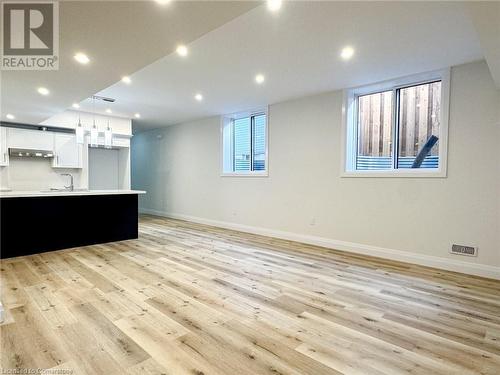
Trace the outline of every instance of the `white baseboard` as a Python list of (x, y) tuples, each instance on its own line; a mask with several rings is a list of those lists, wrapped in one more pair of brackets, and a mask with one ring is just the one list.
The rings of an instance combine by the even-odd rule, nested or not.
[(439, 257), (368, 245), (336, 240), (327, 238), (257, 227), (203, 218), (180, 214), (166, 212), (150, 209), (140, 208), (139, 211), (141, 213), (183, 220), (255, 234), (319, 246), (327, 248), (388, 259), (457, 272), (500, 280), (500, 267), (496, 267), (488, 265), (466, 262)]

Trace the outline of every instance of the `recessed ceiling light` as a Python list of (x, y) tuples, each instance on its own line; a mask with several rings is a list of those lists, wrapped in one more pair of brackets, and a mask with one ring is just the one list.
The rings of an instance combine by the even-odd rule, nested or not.
[(111, 114), (112, 112), (112, 110), (110, 109), (106, 109), (106, 113)]
[(261, 84), (265, 81), (265, 76), (262, 74), (257, 74), (255, 77), (255, 79), (256, 83)]
[(282, 0), (267, 0), (267, 6), (268, 10), (273, 11), (277, 11), (281, 8), (282, 4)]
[(47, 88), (43, 87), (39, 87), (37, 90), (39, 94), (46, 96), (49, 95), (50, 91)]
[(128, 76), (123, 76), (121, 80), (123, 82), (127, 84), (130, 84), (132, 82), (130, 77)]
[(197, 94), (196, 94), (194, 98), (198, 101), (202, 101), (203, 99), (203, 95), (199, 93)]
[(15, 116), (9, 113), (9, 114), (6, 115), (6, 118), (10, 120), (14, 120), (15, 118)]
[(80, 105), (77, 103), (73, 103), (72, 106), (73, 108), (78, 109), (80, 108)]
[(352, 47), (348, 46), (342, 49), (340, 56), (345, 60), (349, 60), (354, 54), (354, 50)]
[(176, 50), (177, 54), (183, 57), (187, 56), (188, 52), (188, 50), (186, 46), (184, 45), (179, 45)]
[(155, 0), (158, 4), (162, 5), (166, 5), (166, 4), (170, 3), (171, 0)]
[(83, 53), (77, 53), (74, 55), (74, 59), (81, 64), (88, 64), (90, 61), (89, 57)]
[(139, 118), (142, 116), (138, 113), (135, 113), (134, 116), (135, 118)]

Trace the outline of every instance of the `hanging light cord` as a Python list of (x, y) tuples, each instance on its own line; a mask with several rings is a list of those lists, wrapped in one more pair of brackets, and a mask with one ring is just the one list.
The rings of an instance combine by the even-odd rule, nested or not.
[(92, 96), (92, 105), (93, 121), (93, 127), (96, 128), (95, 119), (95, 96)]

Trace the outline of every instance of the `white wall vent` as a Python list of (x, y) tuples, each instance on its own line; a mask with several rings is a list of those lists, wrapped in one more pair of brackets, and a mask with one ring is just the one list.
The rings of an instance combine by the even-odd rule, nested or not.
[(468, 246), (464, 245), (453, 244), (450, 252), (453, 254), (459, 255), (472, 256), (477, 256), (477, 247)]

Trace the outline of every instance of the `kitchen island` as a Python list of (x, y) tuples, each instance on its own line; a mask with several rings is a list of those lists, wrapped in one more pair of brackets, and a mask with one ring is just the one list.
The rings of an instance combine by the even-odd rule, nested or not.
[(69, 248), (138, 238), (138, 195), (146, 193), (144, 191), (124, 190), (82, 190), (80, 191), (20, 191), (0, 192), (0, 258), (7, 258)]

